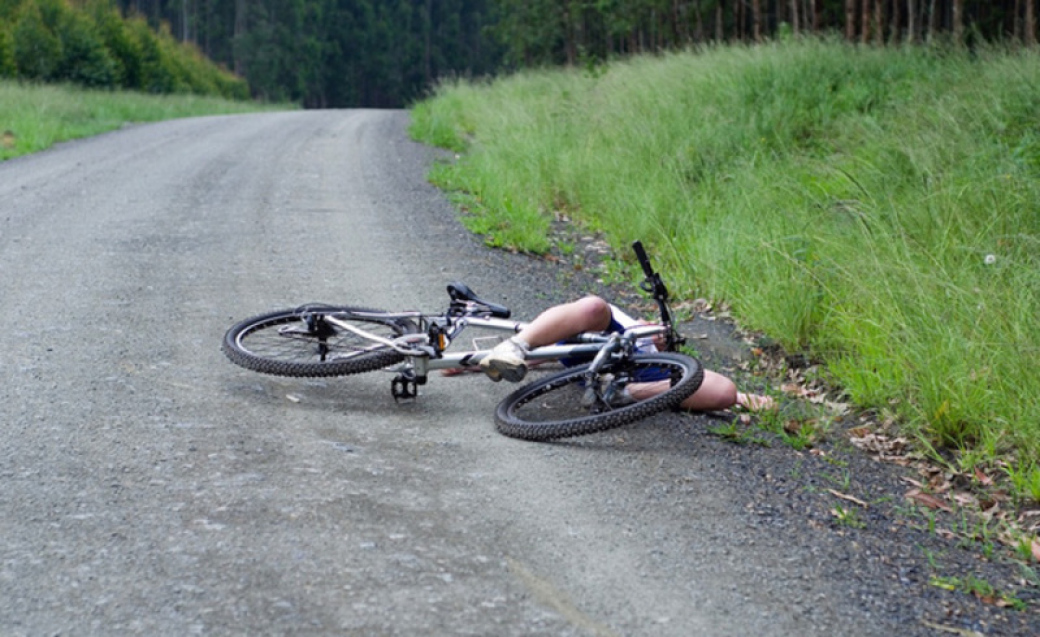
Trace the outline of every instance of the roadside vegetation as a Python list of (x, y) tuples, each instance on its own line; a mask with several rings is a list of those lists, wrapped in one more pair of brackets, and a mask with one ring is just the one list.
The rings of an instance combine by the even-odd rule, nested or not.
[(69, 83), (92, 88), (126, 89), (152, 93), (188, 93), (217, 96), (232, 99), (249, 99), (249, 90), (245, 81), (212, 62), (191, 45), (174, 39), (165, 25), (155, 29), (141, 16), (126, 18), (111, 0), (88, 0), (74, 4), (64, 0), (0, 0), (0, 78), (52, 83)]
[(59, 142), (93, 135), (119, 128), (130, 123), (149, 122), (191, 116), (240, 113), (269, 109), (293, 108), (289, 105), (278, 106), (186, 94), (176, 95), (153, 95), (129, 91), (91, 90), (69, 85), (38, 85), (0, 80), (0, 161), (45, 149)]
[(552, 222), (565, 218), (606, 237), (621, 260), (636, 237), (647, 242), (678, 295), (729, 305), (744, 327), (765, 334), (789, 352), (804, 353), (849, 401), (892, 422), (933, 450), (954, 451), (957, 470), (1004, 476), (1021, 503), (1040, 499), (1040, 374), (1035, 373), (1040, 334), (1040, 59), (1029, 49), (914, 47), (869, 48), (824, 39), (796, 39), (754, 46), (720, 46), (561, 70), (525, 71), (490, 82), (448, 81), (413, 109), (413, 135), (457, 152), (457, 160), (438, 165), (431, 178), (457, 195), (468, 225), (493, 244), (539, 253), (553, 249)]

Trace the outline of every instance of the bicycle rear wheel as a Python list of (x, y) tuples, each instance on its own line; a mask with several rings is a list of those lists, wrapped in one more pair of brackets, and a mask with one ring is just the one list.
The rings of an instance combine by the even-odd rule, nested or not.
[[(698, 389), (703, 380), (703, 368), (697, 360), (684, 355), (669, 353), (637, 354), (613, 365), (598, 374), (590, 383), (587, 378), (588, 365), (573, 368), (522, 387), (505, 398), (498, 406), (495, 417), (497, 430), (504, 435), (527, 440), (540, 441), (583, 435), (619, 427), (662, 411), (674, 408)], [(669, 380), (670, 384), (666, 390), (645, 399), (623, 404), (615, 401), (630, 386), (652, 380)]]
[(384, 311), (361, 308), (312, 305), (290, 310), (277, 311), (242, 320), (226, 332), (221, 349), (233, 363), (250, 370), (268, 374), (296, 377), (322, 377), (346, 375), (378, 370), (401, 361), (405, 357), (386, 345), (346, 330), (325, 320), (328, 315), (380, 337), (391, 339), (417, 330), (415, 324), (408, 320), (379, 315)]

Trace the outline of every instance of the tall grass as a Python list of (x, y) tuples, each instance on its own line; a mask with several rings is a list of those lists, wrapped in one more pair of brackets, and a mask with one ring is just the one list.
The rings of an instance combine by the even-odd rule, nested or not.
[(242, 113), (269, 108), (293, 108), (289, 106), (267, 106), (256, 103), (184, 94), (162, 96), (126, 91), (90, 90), (64, 85), (39, 85), (0, 80), (0, 161), (45, 149), (58, 142), (85, 137), (118, 128), (129, 122), (145, 122), (199, 115)]
[(788, 348), (816, 355), (859, 406), (896, 408), (909, 426), (933, 443), (1017, 453), (1023, 463), (1040, 456), (1040, 374), (1035, 372), (1040, 332), (1040, 60), (1035, 54), (993, 50), (969, 53), (918, 48), (877, 50), (824, 41), (796, 41), (748, 48), (731, 47), (618, 62), (597, 73), (577, 70), (528, 72), (484, 84), (450, 82), (413, 109), (413, 134), (461, 151), (459, 161), (438, 167), (433, 179), (448, 188), (466, 193), (471, 222), (494, 242), (536, 251), (546, 250), (551, 216), (563, 212), (586, 226), (603, 230), (622, 256), (631, 239), (648, 241), (678, 292), (728, 301), (745, 325), (768, 333)]

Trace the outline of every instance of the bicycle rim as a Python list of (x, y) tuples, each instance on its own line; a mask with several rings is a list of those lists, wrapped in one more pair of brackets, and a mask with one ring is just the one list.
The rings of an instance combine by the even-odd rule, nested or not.
[(589, 434), (622, 426), (665, 410), (676, 408), (687, 397), (696, 391), (703, 379), (703, 369), (697, 360), (680, 354), (656, 353), (637, 355), (611, 366), (592, 381), (598, 387), (610, 387), (615, 398), (630, 385), (646, 381), (648, 373), (653, 378), (662, 377), (671, 383), (668, 389), (649, 398), (628, 404), (615, 403), (601, 393), (591, 392), (587, 378), (588, 366), (577, 367), (524, 386), (504, 399), (496, 410), (496, 429), (504, 435), (527, 440), (540, 441)]
[[(416, 330), (414, 324), (407, 320), (377, 316), (382, 311), (355, 307), (303, 306), (297, 309), (277, 311), (247, 319), (235, 325), (225, 334), (222, 350), (233, 363), (253, 371), (276, 375), (298, 377), (320, 377), (345, 375), (377, 370), (401, 361), (404, 357), (386, 345), (363, 337), (325, 321), (328, 315), (383, 338), (393, 338)], [(354, 313), (366, 313), (362, 317)]]

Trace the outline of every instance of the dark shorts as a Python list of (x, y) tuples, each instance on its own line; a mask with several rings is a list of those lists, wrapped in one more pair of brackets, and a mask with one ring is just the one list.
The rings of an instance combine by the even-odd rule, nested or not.
[[(664, 368), (651, 368), (640, 369), (636, 374), (635, 379), (638, 382), (653, 382), (670, 379), (670, 375), (668, 370)], [(560, 359), (560, 363), (567, 367), (574, 367), (590, 363), (593, 359), (595, 355), (579, 355)], [(625, 327), (621, 324), (612, 316), (610, 325), (606, 333), (622, 333)], [(559, 344), (567, 344), (565, 341)]]

